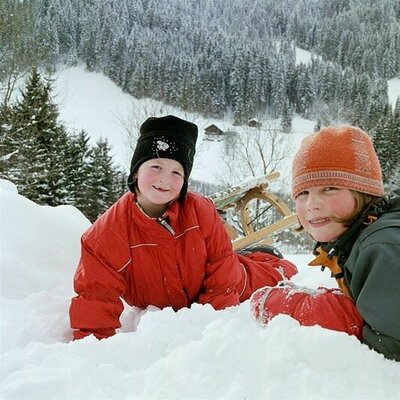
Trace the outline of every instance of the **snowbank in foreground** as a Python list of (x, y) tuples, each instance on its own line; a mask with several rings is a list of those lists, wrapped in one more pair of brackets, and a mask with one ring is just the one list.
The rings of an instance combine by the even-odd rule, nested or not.
[[(107, 340), (97, 341), (91, 337), (72, 343), (68, 317), (68, 310), (72, 289), (72, 278), (79, 256), (80, 236), (90, 223), (74, 207), (62, 206), (54, 208), (39, 206), (19, 195), (11, 182), (0, 181), (1, 229), (1, 381), (0, 398), (5, 399), (55, 399), (59, 400), (104, 399), (308, 399), (400, 399), (400, 364), (386, 359), (358, 342), (354, 337), (316, 327), (300, 327), (296, 321), (284, 316), (277, 317), (266, 327), (260, 327), (250, 318), (248, 301), (240, 306), (217, 312), (209, 306), (194, 305), (191, 309), (184, 309), (176, 313), (170, 309), (141, 311), (127, 306), (121, 318), (122, 328), (119, 334)], [(287, 256), (299, 266), (300, 274), (293, 280), (299, 284), (312, 287), (333, 285), (328, 275), (305, 266), (309, 256)]]

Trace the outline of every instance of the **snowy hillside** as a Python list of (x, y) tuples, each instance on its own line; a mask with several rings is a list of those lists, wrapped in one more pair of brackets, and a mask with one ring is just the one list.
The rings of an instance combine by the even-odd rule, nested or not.
[[(225, 147), (223, 141), (204, 141), (204, 129), (211, 124), (215, 124), (224, 131), (229, 131), (254, 130), (254, 128), (234, 127), (230, 121), (203, 118), (197, 115), (189, 114), (150, 99), (138, 100), (125, 93), (103, 74), (87, 72), (82, 66), (62, 70), (58, 71), (55, 87), (56, 100), (60, 107), (60, 118), (68, 128), (78, 130), (84, 129), (88, 132), (93, 141), (106, 136), (113, 147), (115, 162), (125, 168), (128, 168), (132, 152), (127, 132), (130, 127), (133, 131), (137, 131), (141, 123), (148, 117), (154, 115), (159, 116), (171, 113), (194, 122), (199, 126), (199, 133), (198, 152), (192, 174), (192, 178), (207, 182), (217, 182), (224, 173), (226, 166), (223, 162)], [(287, 160), (283, 162), (280, 170), (284, 176), (283, 181), (288, 180), (290, 162), (292, 158), (292, 153), (299, 144), (304, 136), (310, 134), (313, 130), (315, 122), (296, 117), (293, 122), (293, 134), (286, 134), (288, 143), (282, 145), (292, 151), (287, 154)]]
[[(72, 333), (69, 325), (68, 310), (73, 291), (72, 279), (79, 257), (81, 235), (90, 223), (76, 208), (69, 206), (50, 207), (38, 205), (19, 195), (11, 182), (0, 180), (0, 240), (1, 244), (0, 263), (1, 278), (0, 307), (1, 316), (0, 337), (2, 358), (0, 399), (96, 400), (169, 399), (378, 399), (386, 400), (400, 399), (400, 364), (386, 359), (346, 334), (315, 327), (300, 327), (297, 322), (285, 316), (276, 317), (267, 327), (258, 326), (249, 314), (249, 302), (217, 313), (209, 306), (195, 305), (191, 308), (174, 312), (169, 308), (140, 310), (126, 306), (121, 318), (122, 327), (116, 336), (99, 342), (91, 337), (71, 343)], [(80, 66), (59, 70), (55, 83), (56, 101), (60, 106), (61, 119), (69, 129), (86, 130), (93, 141), (106, 136), (113, 147), (116, 162), (127, 170), (132, 152), (126, 130), (136, 131), (141, 122), (150, 115), (175, 114), (198, 123), (200, 131), (198, 151), (192, 178), (208, 182), (217, 182), (226, 172), (223, 159), (226, 148), (224, 142), (205, 140), (204, 128), (213, 123), (225, 131), (234, 130), (247, 134), (251, 128), (235, 127), (227, 120), (204, 119), (196, 115), (190, 115), (151, 100), (137, 100), (126, 94), (101, 73), (89, 73)], [(282, 173), (281, 186), (289, 188), (290, 165), (294, 152), (302, 139), (313, 131), (315, 122), (295, 117), (291, 134), (283, 134), (286, 156), (279, 169)], [(292, 279), (295, 283), (313, 288), (336, 286), (328, 272), (308, 267), (309, 256), (288, 254), (287, 258), (298, 265), (299, 274)], [(388, 81), (391, 104), (400, 94), (400, 79)], [(310, 53), (298, 51), (299, 59), (307, 62)]]
[[(0, 398), (5, 400), (18, 399), (58, 400), (209, 399), (352, 399), (391, 400), (400, 398), (400, 364), (386, 359), (346, 334), (315, 327), (300, 327), (296, 321), (284, 316), (277, 317), (266, 327), (259, 327), (250, 316), (248, 302), (236, 307), (216, 312), (209, 306), (195, 305), (191, 308), (174, 312), (169, 308), (162, 310), (150, 309), (141, 312), (127, 306), (121, 318), (122, 326), (120, 333), (107, 340), (98, 341), (92, 337), (72, 343), (68, 317), (68, 308), (72, 292), (72, 277), (79, 257), (80, 235), (90, 224), (75, 208), (67, 206), (51, 207), (37, 205), (18, 194), (14, 185), (7, 181), (0, 181), (1, 231), (1, 339), (2, 353)], [(306, 266), (308, 256), (287, 256), (298, 265), (300, 273), (292, 280), (298, 284), (311, 287), (335, 285), (328, 274)]]
[[(113, 148), (115, 162), (125, 169), (128, 169), (132, 151), (131, 145), (132, 139), (128, 138), (127, 130), (137, 131), (141, 123), (148, 117), (154, 115), (160, 116), (171, 113), (193, 121), (199, 126), (199, 139), (195, 163), (192, 174), (192, 178), (200, 181), (218, 183), (225, 173), (227, 167), (223, 160), (225, 152), (224, 141), (210, 141), (204, 140), (204, 129), (211, 124), (215, 124), (222, 130), (248, 133), (253, 128), (232, 126), (231, 121), (202, 118), (197, 115), (190, 114), (150, 99), (138, 100), (125, 93), (103, 74), (87, 72), (83, 66), (58, 70), (55, 86), (56, 101), (60, 108), (60, 118), (70, 130), (87, 130), (93, 142), (102, 137), (107, 137)], [(286, 152), (286, 156), (279, 166), (282, 177), (276, 187), (288, 188), (290, 177), (290, 166), (293, 155), (303, 138), (313, 132), (315, 121), (306, 120), (297, 116), (293, 119), (292, 134), (283, 134), (284, 142), (282, 146)], [(395, 78), (388, 81), (388, 90), (390, 102), (394, 105), (396, 100), (400, 95), (400, 79)], [(297, 56), (298, 62), (307, 63), (311, 57), (310, 52), (298, 49)], [(276, 121), (261, 121), (264, 125), (273, 124), (277, 125)]]

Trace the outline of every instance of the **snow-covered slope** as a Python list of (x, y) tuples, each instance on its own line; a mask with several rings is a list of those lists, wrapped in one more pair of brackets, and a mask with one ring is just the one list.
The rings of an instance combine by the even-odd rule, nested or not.
[[(150, 99), (139, 100), (125, 93), (103, 74), (86, 71), (82, 65), (58, 70), (55, 82), (55, 89), (56, 99), (60, 109), (60, 118), (69, 129), (86, 130), (94, 142), (101, 137), (107, 137), (112, 145), (115, 162), (127, 171), (131, 157), (133, 138), (128, 136), (128, 131), (137, 132), (140, 125), (148, 116), (172, 114), (191, 120), (199, 126), (199, 138), (195, 163), (192, 174), (192, 178), (205, 182), (218, 183), (226, 175), (227, 165), (223, 160), (225, 153), (224, 142), (204, 140), (204, 129), (211, 124), (215, 124), (222, 130), (248, 133), (251, 128), (233, 126), (232, 121), (211, 119), (204, 118), (198, 115), (190, 114)], [(290, 167), (293, 155), (303, 138), (313, 132), (315, 122), (295, 116), (292, 126), (292, 133), (283, 135), (284, 139), (285, 159), (280, 163), (279, 170), (282, 176), (279, 184), (283, 189), (288, 187), (290, 176)], [(400, 94), (400, 79), (396, 78), (388, 81), (389, 99), (393, 105)], [(309, 52), (299, 49), (296, 54), (298, 62), (308, 63), (312, 57)], [(262, 121), (264, 128), (270, 124), (278, 126), (276, 121)], [(232, 184), (240, 183), (237, 181)]]
[[(63, 206), (54, 208), (37, 205), (18, 194), (14, 185), (9, 182), (0, 180), (1, 295), (0, 300), (1, 319), (0, 334), (1, 351), (0, 398), (6, 400), (53, 400), (214, 399), (353, 399), (400, 399), (400, 364), (386, 359), (358, 342), (355, 337), (317, 327), (300, 327), (297, 322), (285, 316), (276, 317), (267, 327), (258, 326), (250, 315), (248, 301), (238, 307), (216, 312), (209, 306), (198, 305), (175, 312), (169, 308), (162, 310), (150, 309), (143, 312), (127, 306), (121, 318), (122, 328), (118, 334), (107, 340), (98, 341), (92, 337), (72, 343), (68, 317), (69, 302), (72, 295), (72, 278), (79, 256), (80, 236), (90, 223), (75, 208)], [(287, 256), (298, 265), (300, 272), (293, 280), (300, 285), (311, 287), (335, 285), (328, 274), (306, 266), (307, 256)]]
[[(211, 124), (215, 124), (224, 131), (236, 131), (254, 129), (246, 127), (234, 127), (231, 121), (223, 120), (207, 119), (198, 115), (190, 114), (150, 99), (138, 100), (125, 93), (103, 74), (87, 72), (83, 66), (58, 70), (55, 82), (56, 100), (60, 108), (60, 118), (69, 129), (79, 130), (83, 129), (88, 132), (93, 142), (102, 137), (107, 137), (113, 147), (115, 162), (124, 168), (128, 168), (132, 150), (131, 144), (133, 140), (128, 138), (127, 129), (137, 133), (140, 124), (148, 117), (165, 115), (170, 113), (195, 122), (199, 127), (199, 138), (195, 163), (192, 174), (192, 178), (206, 182), (218, 182), (225, 172), (227, 167), (223, 160), (225, 152), (224, 142), (204, 140), (204, 129)], [(286, 135), (288, 143), (282, 146), (294, 151), (303, 137), (313, 132), (314, 122), (297, 117), (293, 120), (293, 134)], [(285, 180), (287, 180), (292, 153), (288, 151), (287, 158), (282, 163), (280, 168)]]

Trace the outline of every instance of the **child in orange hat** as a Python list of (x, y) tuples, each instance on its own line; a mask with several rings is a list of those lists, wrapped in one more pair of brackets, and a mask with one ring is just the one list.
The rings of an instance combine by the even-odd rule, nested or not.
[(316, 257), (309, 265), (329, 268), (338, 283), (339, 289), (320, 288), (316, 291), (297, 287), (292, 283), (284, 283), (278, 287), (265, 287), (253, 294), (251, 301), (252, 312), (258, 321), (266, 323), (278, 314), (288, 314), (304, 325), (317, 325), (355, 335), (372, 348), (389, 358), (400, 361), (400, 194), (398, 190), (384, 196), (381, 168), (371, 140), (365, 132), (355, 126), (340, 127), (327, 127), (305, 139), (296, 155), (293, 163), (292, 192), (301, 229), (308, 233), (317, 241), (314, 253)]

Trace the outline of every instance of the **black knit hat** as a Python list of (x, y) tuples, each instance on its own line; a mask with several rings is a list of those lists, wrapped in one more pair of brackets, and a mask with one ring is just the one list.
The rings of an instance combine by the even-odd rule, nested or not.
[(177, 160), (183, 167), (185, 178), (183, 189), (182, 187), (180, 199), (184, 197), (187, 191), (187, 181), (190, 175), (192, 169), (198, 132), (198, 128), (195, 124), (171, 115), (163, 117), (150, 117), (140, 126), (140, 135), (131, 161), (130, 174), (128, 180), (128, 186), (131, 192), (135, 192), (135, 180), (134, 176), (141, 164), (148, 160), (156, 158), (167, 158)]

